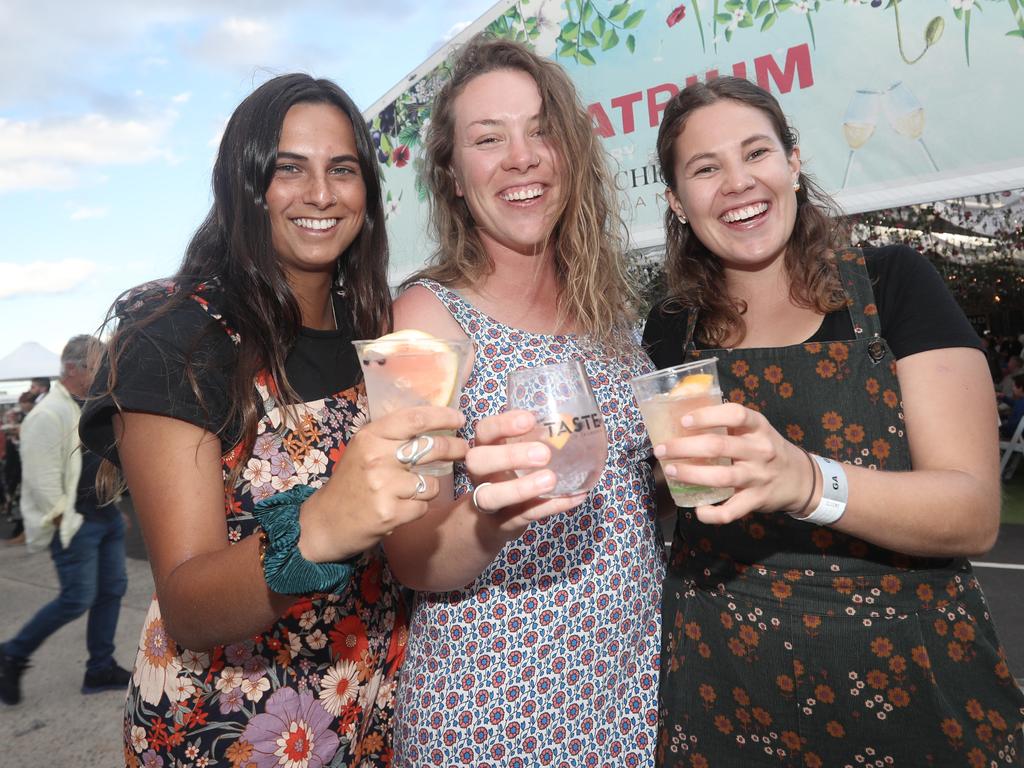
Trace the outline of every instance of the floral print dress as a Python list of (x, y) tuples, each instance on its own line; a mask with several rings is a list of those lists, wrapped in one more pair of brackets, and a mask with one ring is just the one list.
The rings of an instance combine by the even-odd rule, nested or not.
[[(736, 766), (860, 767), (989, 766), (1018, 764), (1024, 698), (1012, 677), (979, 586), (967, 561), (916, 558), (884, 549), (832, 529), (795, 520), (786, 514), (753, 514), (726, 526), (703, 525), (690, 510), (680, 509), (666, 581), (658, 764), (691, 768), (732, 768)], [(808, 451), (881, 471), (911, 470), (895, 361), (881, 333), (869, 279), (858, 251), (840, 255), (840, 272), (849, 296), (855, 339), (771, 349), (688, 350), (690, 357), (716, 356), (724, 396), (765, 414), (780, 433)]]
[[(380, 550), (375, 548), (356, 559), (349, 589), (343, 595), (323, 594), (300, 597), (278, 621), (254, 638), (204, 651), (182, 648), (166, 633), (155, 596), (144, 623), (125, 712), (125, 763), (130, 768), (202, 768), (319, 768), (323, 766), (384, 766), (390, 764), (396, 672), (403, 656), (406, 634), (406, 612), (397, 583), (393, 581)], [(300, 484), (321, 487), (366, 415), (363, 384), (323, 399), (298, 406), (292, 419), (276, 403), (273, 391), (262, 377), (255, 384), (266, 408), (251, 452), (237, 446), (222, 457), (225, 480), (238, 461), (245, 463), (237, 484), (226, 496), (227, 539), (233, 543), (253, 534), (256, 524), (250, 512), (258, 501)], [(238, 339), (212, 308), (202, 286), (192, 297)]]
[[(649, 442), (627, 380), (650, 370), (650, 362), (638, 349), (624, 359), (584, 346), (576, 336), (530, 334), (502, 324), (482, 313), (454, 292), (431, 281), (420, 282), (440, 299), (476, 345), (474, 367), (459, 404), (468, 419), (462, 435), (471, 441), (477, 420), (505, 409), (506, 376), (513, 369), (575, 359), (583, 359), (609, 434), (608, 458), (602, 476), (583, 504), (572, 510), (532, 524), (520, 538), (507, 544), (475, 582), (455, 592), (420, 594), (411, 620), (409, 647), (400, 682), (394, 764), (403, 768), (470, 766), (474, 768), (533, 768), (537, 766), (653, 766), (660, 626), (659, 607), (664, 564), (663, 545), (654, 518)], [(456, 464), (456, 494), (468, 492), (472, 486), (463, 468)]]

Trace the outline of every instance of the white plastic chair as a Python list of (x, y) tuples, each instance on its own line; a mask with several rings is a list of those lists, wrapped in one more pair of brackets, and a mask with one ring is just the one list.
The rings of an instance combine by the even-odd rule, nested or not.
[(1008, 480), (1012, 477), (1024, 454), (1024, 417), (1018, 423), (1012, 437), (1007, 441), (1000, 441), (999, 445), (1001, 451), (1000, 474), (1003, 480)]

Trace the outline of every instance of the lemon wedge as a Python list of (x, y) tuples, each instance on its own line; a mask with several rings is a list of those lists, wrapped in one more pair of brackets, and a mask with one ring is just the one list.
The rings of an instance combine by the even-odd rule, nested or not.
[(708, 393), (713, 385), (714, 377), (710, 374), (691, 374), (683, 378), (674, 386), (670, 392), (670, 396), (677, 397), (694, 397)]

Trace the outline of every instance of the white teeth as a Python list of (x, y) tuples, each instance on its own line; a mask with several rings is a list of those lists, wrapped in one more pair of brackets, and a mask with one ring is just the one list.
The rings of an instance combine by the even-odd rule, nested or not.
[(307, 229), (320, 230), (327, 230), (337, 224), (337, 218), (322, 219), (301, 218), (292, 220), (299, 226)]
[(543, 189), (539, 187), (535, 188), (531, 188), (501, 195), (502, 199), (509, 201), (522, 201), (537, 198), (543, 194)]
[(723, 222), (730, 223), (747, 219), (764, 212), (769, 208), (767, 202), (761, 202), (738, 209), (731, 210), (719, 217)]

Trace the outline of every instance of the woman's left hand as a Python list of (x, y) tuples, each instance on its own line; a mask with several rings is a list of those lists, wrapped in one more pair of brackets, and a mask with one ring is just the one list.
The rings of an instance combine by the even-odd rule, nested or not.
[[(728, 403), (694, 410), (682, 418), (682, 426), (689, 431), (726, 428), (727, 434), (710, 432), (675, 438), (655, 446), (654, 453), (661, 463), (667, 478), (689, 484), (735, 488), (734, 496), (719, 504), (700, 506), (695, 510), (698, 519), (709, 524), (729, 523), (753, 512), (797, 512), (811, 493), (816, 473), (801, 449), (782, 437), (760, 413), (735, 403)], [(732, 464), (716, 463), (716, 459), (730, 459)], [(692, 464), (693, 459), (706, 460)]]

